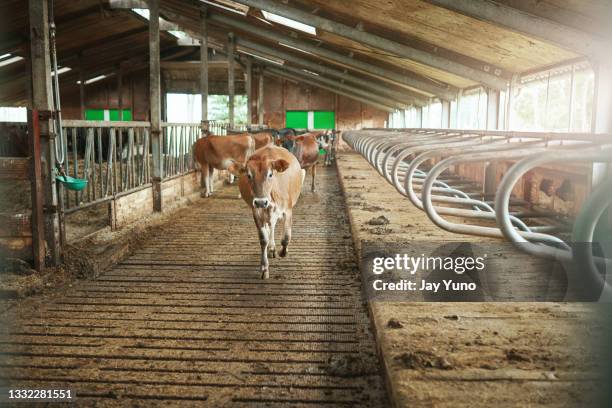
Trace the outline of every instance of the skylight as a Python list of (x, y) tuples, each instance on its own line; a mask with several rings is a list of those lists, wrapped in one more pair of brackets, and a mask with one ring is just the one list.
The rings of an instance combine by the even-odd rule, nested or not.
[(294, 50), (300, 51), (300, 52), (312, 55), (314, 55), (314, 54), (308, 51), (302, 49), (285, 43), (279, 42), (279, 45), (281, 45), (285, 47), (290, 48)]
[(306, 69), (302, 69), (302, 71), (311, 75), (318, 76), (320, 75), (317, 73)]
[(23, 60), (24, 58), (20, 56), (11, 56), (11, 54), (6, 54), (1, 57), (4, 59), (0, 59), (0, 67), (6, 66), (19, 61)]
[(150, 13), (148, 9), (133, 8), (132, 11), (144, 18), (148, 20), (149, 20), (150, 16)]
[(238, 50), (238, 52), (251, 56), (258, 59), (272, 63), (278, 65), (282, 65), (284, 64), (284, 60), (268, 58), (251, 52), (249, 51), (242, 50)]
[(236, 13), (246, 17), (249, 7), (235, 2), (230, 0), (219, 0), (215, 1), (205, 0), (201, 0), (202, 2), (222, 9), (228, 11)]
[[(72, 70), (72, 68), (66, 66), (64, 67), (58, 67), (58, 72), (57, 70), (58, 75), (60, 75), (66, 72), (68, 72)], [(55, 72), (54, 73), (52, 70), (51, 75), (54, 76)]]
[[(108, 77), (112, 75), (113, 74), (104, 74), (85, 80), (84, 84), (86, 85), (89, 84), (99, 81)], [(77, 81), (77, 84), (81, 84), (81, 81)]]
[(289, 27), (298, 30), (305, 32), (312, 35), (316, 35), (316, 28), (312, 26), (296, 21), (291, 19), (262, 10), (263, 15), (266, 19)]

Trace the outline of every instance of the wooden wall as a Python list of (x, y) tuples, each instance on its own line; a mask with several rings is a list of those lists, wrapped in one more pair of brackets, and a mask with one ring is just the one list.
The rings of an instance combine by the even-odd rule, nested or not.
[[(301, 85), (288, 81), (265, 76), (264, 85), (264, 123), (271, 127), (278, 128), (285, 128), (285, 110), (327, 110), (336, 112), (337, 129), (341, 130), (360, 129), (366, 127), (382, 127), (389, 116), (386, 112), (342, 96), (337, 96), (330, 92), (318, 88)], [(257, 124), (257, 110), (255, 102), (258, 97), (258, 76), (253, 77), (253, 113), (252, 122)]]

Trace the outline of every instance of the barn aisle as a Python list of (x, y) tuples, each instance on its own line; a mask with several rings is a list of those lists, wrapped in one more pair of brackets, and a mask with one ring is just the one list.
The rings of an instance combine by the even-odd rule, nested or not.
[[(309, 178), (294, 214), (293, 240), (287, 258), (271, 259), (270, 280), (263, 282), (258, 278), (259, 246), (250, 211), (237, 195), (237, 187), (224, 187), (211, 199), (202, 199), (164, 228), (140, 250), (95, 281), (81, 281), (65, 293), (44, 301), (30, 300), (19, 310), (20, 316), (4, 336), (0, 374), (7, 383), (30, 388), (70, 388), (78, 393), (79, 406), (156, 405), (195, 405), (224, 406), (385, 406), (385, 398), (367, 315), (363, 305), (348, 224), (335, 169), (327, 168), (319, 170), (317, 195), (309, 193)], [(277, 228), (277, 242), (279, 246), (282, 228)]]

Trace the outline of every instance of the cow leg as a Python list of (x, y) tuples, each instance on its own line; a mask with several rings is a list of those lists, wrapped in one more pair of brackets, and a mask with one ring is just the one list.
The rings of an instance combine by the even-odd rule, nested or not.
[(284, 257), (287, 255), (289, 242), (290, 242), (292, 233), (292, 210), (288, 209), (284, 214), (284, 233), (283, 238), (281, 242), (282, 247), (279, 256)]
[(270, 257), (272, 258), (276, 258), (275, 234), (275, 227), (276, 223), (278, 220), (279, 216), (277, 212), (273, 211), (271, 214), (270, 219), (270, 234), (269, 241)]
[(201, 165), (201, 178), (202, 176), (201, 184), (203, 184), (204, 189), (205, 190), (201, 192), (201, 197), (209, 197), (210, 195), (209, 180), (209, 164), (205, 163)]
[(311, 169), (312, 175), (311, 192), (316, 192), (315, 179), (317, 166), (315, 162)]
[(233, 184), (235, 180), (235, 176), (233, 174), (229, 173), (228, 178), (228, 182), (229, 184)]
[(261, 257), (260, 270), (262, 274), (260, 279), (269, 279), (269, 266), (267, 250), (268, 250), (269, 236), (269, 229), (268, 225), (264, 222), (260, 222), (254, 211), (253, 214), (256, 225), (258, 229), (261, 251)]
[(211, 196), (214, 191), (214, 172), (215, 170), (213, 166), (211, 165), (209, 165), (209, 177), (208, 184), (209, 182), (209, 187), (208, 191)]

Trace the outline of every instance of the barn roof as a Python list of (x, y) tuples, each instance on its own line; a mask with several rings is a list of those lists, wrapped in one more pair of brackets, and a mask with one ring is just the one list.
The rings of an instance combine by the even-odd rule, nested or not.
[[(610, 45), (612, 30), (607, 22), (612, 16), (612, 4), (606, 0), (478, 0), (474, 1), (422, 0), (294, 0), (282, 2), (275, 0), (160, 0), (160, 16), (194, 38), (199, 37), (201, 8), (207, 7), (210, 46), (223, 53), (229, 31), (235, 33), (239, 50), (283, 61), (286, 67), (304, 69), (307, 76), (318, 66), (328, 70), (318, 74), (338, 81), (342, 72), (349, 75), (355, 86), (358, 80), (375, 82), (393, 92), (404, 92), (419, 103), (431, 95), (449, 99), (457, 89), (483, 84), (500, 88), (515, 74), (582, 58), (599, 59), (603, 45)], [(130, 7), (147, 7), (141, 0), (54, 0), (59, 64), (73, 69), (60, 77), (63, 88), (75, 88), (81, 68), (88, 77), (115, 71), (121, 62), (125, 70), (146, 69), (148, 57), (147, 20), (131, 11)], [(0, 55), (9, 54), (26, 56), (29, 36), (27, 2), (22, 0), (4, 0), (0, 6), (0, 23), (4, 32), (0, 41)], [(0, 67), (0, 104), (17, 105), (27, 102), (25, 60)], [(198, 60), (199, 47), (183, 46), (177, 37), (166, 31), (161, 35), (162, 60)], [(318, 26), (316, 36), (267, 20), (260, 10), (269, 7), (268, 11)], [(194, 65), (192, 75), (176, 72), (183, 79), (192, 79), (198, 68)], [(470, 7), (481, 2), (483, 7), (475, 10)], [(222, 68), (216, 75), (222, 80)]]

